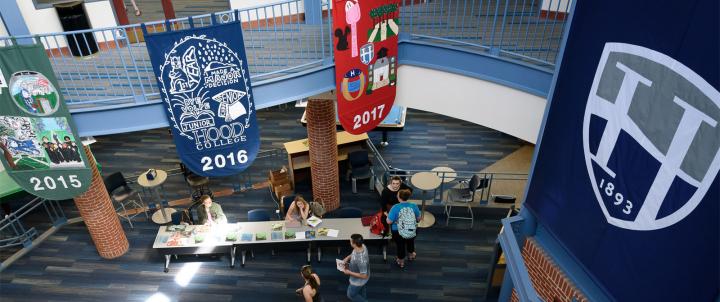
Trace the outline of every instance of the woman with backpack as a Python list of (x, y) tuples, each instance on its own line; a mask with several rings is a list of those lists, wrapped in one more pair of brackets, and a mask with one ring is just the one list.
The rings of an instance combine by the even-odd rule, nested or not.
[(417, 225), (421, 218), (421, 213), (416, 204), (407, 202), (411, 195), (411, 191), (406, 189), (402, 189), (398, 191), (398, 199), (400, 202), (392, 207), (387, 216), (387, 223), (391, 225), (392, 235), (397, 247), (397, 256), (396, 263), (400, 268), (404, 268), (404, 260), (407, 253), (409, 261), (415, 260), (416, 256), (414, 242), (416, 235)]

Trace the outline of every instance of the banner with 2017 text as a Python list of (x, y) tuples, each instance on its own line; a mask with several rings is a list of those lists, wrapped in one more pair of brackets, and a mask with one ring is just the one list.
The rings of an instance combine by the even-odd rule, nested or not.
[(58, 83), (42, 43), (32, 45), (15, 45), (0, 48), (0, 148), (2, 152), (0, 159), (8, 174), (21, 188), (34, 195), (51, 200), (69, 199), (85, 192), (89, 187), (92, 175), (87, 165), (88, 161), (70, 114), (60, 93)]
[(370, 131), (383, 121), (391, 111), (396, 95), (400, 2), (393, 0), (334, 0), (332, 10), (333, 18), (335, 71), (338, 117), (344, 129), (353, 134), (360, 134)]
[(260, 140), (241, 26), (237, 20), (229, 23), (211, 25), (206, 27), (158, 33), (146, 34), (145, 39), (166, 111), (179, 157), (186, 166), (196, 174), (204, 176), (225, 176), (238, 173), (246, 169), (254, 160), (258, 152)]

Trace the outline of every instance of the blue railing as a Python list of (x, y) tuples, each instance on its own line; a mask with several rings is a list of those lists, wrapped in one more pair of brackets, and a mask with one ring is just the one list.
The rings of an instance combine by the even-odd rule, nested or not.
[[(569, 8), (569, 0), (526, 0), (402, 0), (401, 15), (401, 38), (403, 42), (424, 43), (506, 58), (552, 70), (565, 24), (565, 16)], [(12, 37), (0, 37), (0, 46), (31, 40), (43, 44), (59, 81), (61, 92), (73, 111), (90, 110), (112, 106), (128, 106), (159, 101), (159, 94), (140, 26), (135, 24), (116, 27)], [(229, 22), (241, 18), (249, 67), (254, 83), (275, 80), (314, 68), (332, 66), (333, 37), (329, 2), (325, 0), (291, 0), (234, 11), (214, 13), (217, 22)], [(175, 29), (188, 29), (191, 17), (194, 26), (201, 27), (211, 24), (211, 14), (169, 20), (170, 26)], [(319, 24), (310, 24), (304, 21), (305, 1), (320, 1), (321, 14), (326, 13)], [(149, 32), (167, 31), (165, 21), (147, 22)]]

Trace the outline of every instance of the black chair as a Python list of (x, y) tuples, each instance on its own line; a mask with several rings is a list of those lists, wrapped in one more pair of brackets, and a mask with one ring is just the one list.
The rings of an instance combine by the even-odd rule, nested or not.
[[(448, 225), (450, 219), (466, 219), (471, 220), (471, 228), (473, 227), (474, 221), (474, 216), (471, 205), (475, 198), (475, 193), (481, 188), (487, 187), (488, 179), (482, 179), (477, 175), (473, 175), (469, 180), (460, 182), (460, 188), (451, 188), (448, 192), (448, 200), (445, 204), (446, 225)], [(469, 212), (469, 216), (451, 216), (452, 206), (467, 206), (467, 211)]]
[(184, 164), (180, 163), (180, 168), (183, 174), (185, 180), (189, 187), (190, 191), (191, 200), (194, 202), (199, 201), (199, 198), (204, 195), (208, 195), (213, 198), (212, 192), (209, 187), (209, 177), (200, 176), (194, 173), (187, 168)]
[(296, 195), (288, 195), (286, 196), (282, 196), (280, 200), (279, 208), (280, 212), (280, 219), (284, 219), (292, 203), (296, 197)]
[(362, 216), (362, 210), (358, 208), (354, 207), (343, 207), (338, 209), (333, 212), (333, 217), (340, 218), (361, 218)]
[(371, 167), (372, 165), (369, 159), (369, 155), (367, 151), (363, 150), (358, 150), (360, 151), (355, 151), (348, 154), (348, 159), (350, 167), (346, 178), (349, 180), (352, 179), (352, 189), (353, 193), (357, 193), (356, 183), (358, 179), (369, 179), (369, 190), (372, 191), (375, 177), (374, 172)]
[(115, 209), (118, 215), (127, 220), (131, 228), (134, 228), (131, 219), (143, 212), (148, 219), (147, 208), (142, 200), (141, 195), (136, 191), (130, 188), (121, 172), (117, 172), (105, 177), (104, 182), (107, 190), (111, 198), (116, 205)]

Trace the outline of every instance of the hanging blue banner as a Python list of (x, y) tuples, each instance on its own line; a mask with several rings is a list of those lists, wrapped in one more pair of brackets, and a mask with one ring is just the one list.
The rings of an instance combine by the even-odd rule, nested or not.
[[(145, 32), (145, 40), (163, 101), (167, 107), (167, 114), (179, 157), (186, 166), (198, 175), (207, 176), (225, 176), (238, 173), (246, 169), (254, 160), (258, 152), (260, 140), (241, 26), (239, 21), (198, 28), (192, 28), (185, 30), (149, 34)], [(168, 31), (173, 27), (166, 24)]]
[(539, 225), (548, 231), (586, 271), (611, 301), (714, 301), (718, 298), (720, 275), (720, 94), (720, 28), (717, 23), (720, 6), (718, 0), (656, 1), (607, 0), (603, 1), (577, 1), (543, 132), (541, 137), (526, 200), (527, 208), (536, 215)]

